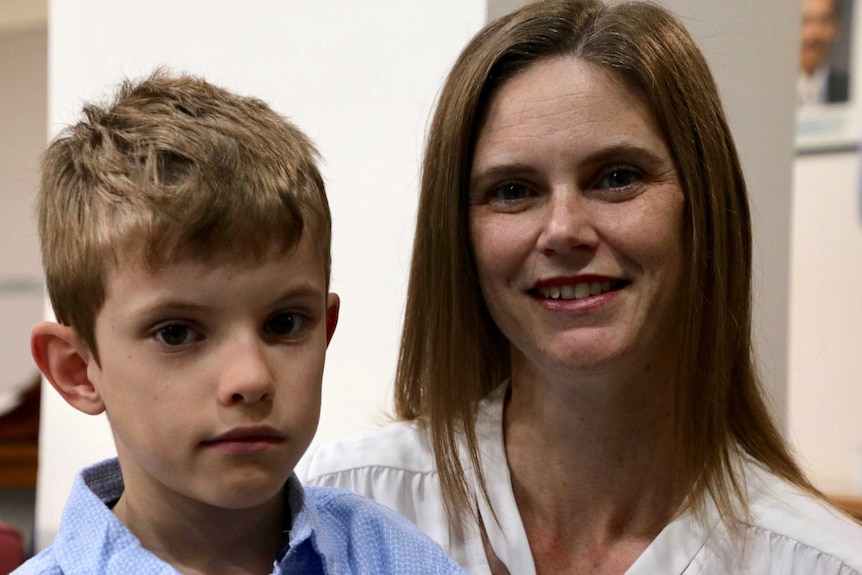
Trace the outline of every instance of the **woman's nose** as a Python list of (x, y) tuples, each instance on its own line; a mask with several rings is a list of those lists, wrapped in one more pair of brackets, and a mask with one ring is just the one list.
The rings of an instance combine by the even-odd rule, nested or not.
[(563, 189), (554, 190), (549, 194), (545, 210), (542, 230), (538, 240), (538, 248), (549, 255), (554, 253), (565, 254), (577, 250), (592, 250), (597, 246), (599, 237), (588, 200), (577, 190), (570, 187)]

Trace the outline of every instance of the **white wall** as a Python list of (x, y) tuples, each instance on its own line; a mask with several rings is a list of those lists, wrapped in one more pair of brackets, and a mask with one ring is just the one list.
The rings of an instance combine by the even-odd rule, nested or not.
[(788, 412), (790, 436), (817, 485), (829, 492), (862, 495), (862, 467), (854, 471), (854, 449), (862, 450), (862, 186), (860, 153), (851, 152), (801, 156), (795, 165), (791, 299), (790, 377), (788, 399)]
[[(156, 0), (121, 3), (110, 0), (54, 0), (50, 5), (49, 126), (51, 133), (76, 119), (82, 100), (101, 97), (123, 76), (141, 76), (158, 63), (200, 74), (226, 87), (263, 98), (277, 110), (289, 116), (316, 141), (325, 159), (323, 167), (334, 216), (333, 289), (342, 295), (341, 319), (330, 350), (324, 382), (323, 414), (318, 441), (370, 428), (381, 421), (394, 372), (417, 196), (418, 161), (431, 104), (446, 72), (463, 44), (486, 20), (483, 0), (445, 0), (425, 3), (382, 0), (316, 2), (272, 0), (239, 3), (222, 0)], [(52, 392), (45, 394), (37, 503), (38, 547), (50, 544), (76, 470), (113, 452), (105, 420), (78, 415)]]

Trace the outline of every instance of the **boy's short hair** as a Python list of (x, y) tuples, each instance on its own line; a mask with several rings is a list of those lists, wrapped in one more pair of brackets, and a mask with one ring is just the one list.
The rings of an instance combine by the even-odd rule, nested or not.
[(59, 133), (43, 156), (41, 184), (37, 205), (43, 263), (48, 291), (57, 321), (72, 328), (98, 361), (94, 330), (96, 314), (104, 302), (107, 275), (123, 258), (133, 256), (152, 270), (183, 257), (251, 262), (273, 252), (291, 250), (306, 228), (319, 247), (328, 285), (330, 269), (331, 218), (323, 181), (317, 166), (318, 155), (311, 141), (297, 127), (257, 99), (239, 96), (196, 77), (170, 74), (160, 69), (142, 81), (124, 81), (112, 101), (104, 105), (89, 103), (83, 107), (83, 120)]

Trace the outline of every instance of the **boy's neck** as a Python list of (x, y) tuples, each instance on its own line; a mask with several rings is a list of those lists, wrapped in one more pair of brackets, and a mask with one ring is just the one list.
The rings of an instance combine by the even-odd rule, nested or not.
[(185, 575), (210, 573), (233, 574), (271, 574), (276, 554), (283, 543), (284, 532), (290, 525), (289, 511), (285, 507), (283, 490), (265, 505), (239, 510), (218, 508), (198, 502), (172, 501), (169, 496), (156, 503), (149, 498), (136, 498), (134, 493), (125, 492), (113, 509), (113, 513), (138, 539), (143, 547)]

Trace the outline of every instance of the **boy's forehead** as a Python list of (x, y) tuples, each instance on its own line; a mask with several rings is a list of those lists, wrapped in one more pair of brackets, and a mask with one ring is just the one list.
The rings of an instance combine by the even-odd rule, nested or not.
[(141, 242), (127, 242), (114, 248), (112, 260), (107, 267), (105, 275), (105, 283), (106, 293), (110, 293), (110, 285), (118, 274), (142, 277), (158, 275), (164, 268), (182, 264), (190, 264), (202, 271), (226, 267), (236, 268), (240, 270), (251, 270), (275, 262), (281, 262), (286, 266), (297, 265), (297, 253), (310, 251), (310, 257), (325, 278), (327, 270), (327, 255), (320, 243), (313, 240), (307, 231), (303, 231), (299, 239), (290, 246), (284, 246), (281, 242), (273, 241), (268, 246), (259, 246), (252, 250), (250, 241), (244, 250), (242, 245), (225, 243), (217, 246), (197, 246), (189, 245), (160, 250), (148, 250)]

